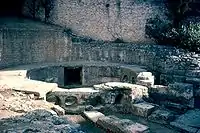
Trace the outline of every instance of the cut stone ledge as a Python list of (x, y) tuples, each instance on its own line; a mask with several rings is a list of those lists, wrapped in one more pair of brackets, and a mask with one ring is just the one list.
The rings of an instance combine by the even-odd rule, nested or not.
[(152, 105), (148, 103), (143, 102), (145, 103), (143, 103), (133, 104), (132, 107), (132, 114), (139, 116), (146, 117), (147, 117), (155, 110), (155, 106)]

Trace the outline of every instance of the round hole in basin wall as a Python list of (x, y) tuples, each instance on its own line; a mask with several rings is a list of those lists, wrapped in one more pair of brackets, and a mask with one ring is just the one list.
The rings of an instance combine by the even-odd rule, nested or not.
[(76, 97), (74, 96), (67, 96), (69, 97), (65, 98), (65, 105), (67, 106), (71, 106), (77, 104), (77, 100), (78, 101)]
[(59, 97), (50, 92), (46, 94), (46, 101), (51, 102), (52, 102), (57, 105), (61, 105), (60, 104), (61, 101)]

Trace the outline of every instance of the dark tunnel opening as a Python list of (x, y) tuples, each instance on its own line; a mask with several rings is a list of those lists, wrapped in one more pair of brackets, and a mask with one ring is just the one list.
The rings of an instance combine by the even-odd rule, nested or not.
[(82, 83), (81, 72), (82, 74), (82, 68), (81, 67), (77, 68), (69, 68), (65, 67), (64, 70), (64, 84), (65, 86), (70, 85), (81, 85)]

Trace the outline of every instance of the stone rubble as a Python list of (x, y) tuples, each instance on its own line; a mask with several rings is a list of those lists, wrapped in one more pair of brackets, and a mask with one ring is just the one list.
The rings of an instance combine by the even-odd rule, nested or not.
[(84, 133), (81, 129), (78, 124), (73, 124), (67, 121), (67, 120), (54, 115), (50, 112), (45, 110), (36, 110), (32, 111), (27, 113), (27, 114), (20, 116), (13, 117), (0, 120), (0, 128), (2, 133), (10, 133), (17, 132), (24, 133), (29, 132), (46, 133), (44, 132), (52, 133), (59, 132), (80, 133)]

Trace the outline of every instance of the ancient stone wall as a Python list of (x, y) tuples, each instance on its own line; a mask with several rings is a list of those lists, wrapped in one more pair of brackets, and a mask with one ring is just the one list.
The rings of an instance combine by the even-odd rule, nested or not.
[(12, 28), (8, 27), (6, 28), (2, 28), (0, 34), (0, 68), (4, 68), (5, 67), (18, 65), (35, 63), (46, 62), (51, 62), (62, 61), (64, 57), (68, 57), (69, 52), (68, 48), (70, 47), (69, 43), (65, 43), (69, 40), (68, 39), (64, 37), (62, 30), (60, 30), (50, 29), (46, 27), (47, 29), (36, 28), (28, 29), (20, 27), (18, 28)]
[(81, 61), (85, 60), (90, 61), (101, 61), (118, 63), (127, 64), (135, 64), (147, 67), (149, 71), (153, 71), (156, 77), (157, 84), (162, 84), (166, 85), (170, 83), (177, 82), (186, 82), (190, 78), (197, 78), (200, 76), (199, 65), (199, 61), (200, 55), (192, 53), (179, 49), (173, 47), (156, 45), (141, 45), (130, 43), (132, 44), (112, 43), (73, 43), (72, 52), (70, 60), (75, 61)]
[[(49, 14), (45, 20), (45, 10), (43, 6), (38, 4), (40, 0), (36, 0), (35, 5), (37, 8), (34, 15), (34, 18), (38, 19), (62, 26), (70, 29), (75, 33), (79, 35), (92, 38), (96, 40), (113, 41), (117, 39), (117, 38), (127, 42), (147, 43), (152, 42), (145, 36), (145, 27), (147, 19), (154, 17), (157, 15), (161, 17), (165, 17), (166, 9), (163, 0), (56, 0), (47, 7), (52, 10), (48, 12)], [(24, 15), (31, 17), (33, 17), (33, 10), (34, 10), (32, 6), (33, 0), (26, 0), (24, 7)]]

